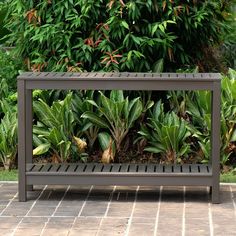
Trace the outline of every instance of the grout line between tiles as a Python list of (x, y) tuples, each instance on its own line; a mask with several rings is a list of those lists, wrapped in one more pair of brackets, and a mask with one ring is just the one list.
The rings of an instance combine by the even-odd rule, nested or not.
[(32, 209), (36, 203), (37, 201), (42, 195), (44, 191), (47, 187), (47, 185), (46, 185), (41, 192), (37, 198), (33, 203), (29, 210), (23, 218), (22, 216), (22, 218), (16, 226), (13, 231), (11, 235), (14, 236), (15, 233), (19, 227), (26, 215), (27, 217), (29, 213)]
[(232, 201), (234, 208), (234, 214), (236, 217), (236, 203), (234, 199), (234, 195), (231, 185), (230, 187), (231, 195)]
[(25, 216), (29, 216), (28, 215), (31, 211), (35, 205), (36, 203), (40, 198), (43, 194), (47, 187), (47, 185), (46, 185), (41, 192), (37, 198), (33, 203), (31, 207), (28, 212), (27, 212)]
[(182, 236), (185, 236), (185, 225), (186, 221), (185, 220), (186, 206), (186, 196), (185, 198), (186, 192), (186, 188), (184, 185), (183, 194), (183, 209), (182, 224)]
[(5, 211), (7, 209), (17, 196), (18, 195), (18, 191), (8, 203), (5, 208), (1, 211), (0, 216), (2, 216), (2, 215)]
[(136, 189), (134, 202), (133, 205), (130, 217), (128, 221), (128, 224), (126, 229), (125, 236), (128, 236), (129, 234), (130, 229), (133, 217), (134, 211), (136, 205), (138, 192), (139, 190), (139, 185)]
[(82, 213), (84, 206), (85, 208), (86, 202), (88, 199), (90, 195), (93, 188), (93, 185), (92, 185), (89, 190), (87, 195), (84, 201), (79, 213), (78, 212), (78, 216), (74, 218), (74, 220), (69, 230), (68, 231), (67, 236), (69, 236), (70, 233), (74, 225), (77, 218), (80, 217), (81, 217), (81, 213)]
[(114, 186), (109, 198), (109, 201), (107, 205), (106, 212), (105, 211), (104, 215), (101, 220), (97, 231), (96, 234), (96, 236), (98, 235), (102, 224), (105, 217), (106, 219), (108, 212), (108, 211), (110, 207), (110, 205), (112, 201), (113, 197), (116, 187), (117, 186)]
[(46, 227), (48, 224), (51, 218), (53, 218), (57, 210), (61, 204), (65, 197), (70, 187), (70, 185), (69, 185), (63, 195), (60, 201), (56, 207), (50, 218), (48, 218), (48, 219), (45, 223), (43, 229), (41, 231), (40, 236), (42, 236), (46, 228)]
[(154, 235), (154, 236), (158, 235), (157, 234), (159, 219), (160, 210), (161, 202), (163, 187), (164, 186), (160, 186), (159, 193), (158, 207), (156, 216), (155, 220)]
[[(211, 204), (210, 199), (208, 199), (208, 212), (209, 224), (210, 236), (214, 236), (214, 229), (213, 225), (212, 212), (211, 206), (212, 202)], [(206, 188), (207, 193), (208, 195), (208, 188)]]

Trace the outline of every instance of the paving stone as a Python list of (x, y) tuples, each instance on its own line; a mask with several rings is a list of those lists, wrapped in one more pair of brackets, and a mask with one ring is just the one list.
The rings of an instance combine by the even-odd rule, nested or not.
[(125, 231), (123, 230), (114, 231), (106, 230), (100, 230), (99, 232), (98, 230), (97, 236), (121, 236), (125, 235)]
[(107, 216), (112, 217), (130, 217), (132, 212), (133, 204), (134, 203), (128, 203), (124, 204), (113, 202), (110, 205), (109, 210), (108, 208)]
[(39, 206), (37, 207), (33, 207), (33, 208), (28, 214), (28, 216), (51, 216), (55, 210), (56, 209), (55, 207), (45, 206), (41, 207), (43, 206)]
[(101, 221), (101, 218), (89, 217), (80, 217), (76, 219), (73, 226), (73, 229), (90, 230), (94, 231), (98, 229)]
[(128, 222), (128, 218), (116, 219), (118, 218), (103, 218), (100, 223), (100, 226), (99, 231), (103, 231), (118, 232), (124, 232), (127, 226)]
[(131, 225), (129, 231), (129, 236), (138, 236), (136, 235), (145, 236), (149, 236), (154, 234), (154, 224), (135, 223), (131, 223)]
[(72, 229), (74, 230), (71, 230), (68, 236), (96, 236), (97, 234), (97, 230), (85, 230), (87, 229), (82, 230), (78, 230)]
[(30, 205), (26, 206), (28, 205), (24, 206), (25, 205), (17, 206), (11, 206), (11, 205), (7, 208), (6, 209), (2, 214), (4, 216), (22, 216), (26, 215), (29, 210), (30, 210), (31, 206)]
[[(26, 202), (18, 202), (18, 198), (13, 199), (17, 191), (17, 184), (0, 184), (0, 235), (12, 235), (13, 230), (17, 225), (16, 236), (22, 235), (25, 236), (40, 235), (43, 228), (44, 230), (42, 235), (63, 235), (110, 236), (125, 235), (129, 220), (131, 220), (131, 224), (129, 230), (129, 236), (135, 235), (153, 235), (155, 227), (156, 217), (159, 205), (159, 187), (140, 187), (137, 196), (135, 206), (133, 209), (136, 193), (137, 186), (117, 186), (111, 200), (111, 194), (114, 188), (113, 186), (106, 187), (102, 186), (94, 187), (90, 193), (90, 196), (84, 205), (84, 200), (87, 198), (90, 186), (71, 186), (65, 196), (65, 192), (68, 186), (49, 186), (41, 195), (41, 192), (44, 186), (34, 186), (34, 191), (29, 191), (28, 196), (29, 200)], [(236, 214), (234, 208), (234, 201), (236, 201), (236, 186), (221, 186), (221, 204), (210, 204), (209, 188), (203, 187), (186, 187), (185, 200), (185, 205), (183, 187), (163, 187), (159, 212), (157, 232), (158, 236), (168, 235), (175, 236), (182, 235), (183, 211), (185, 206), (185, 235), (195, 236), (196, 235), (210, 235), (209, 216), (210, 211), (213, 223), (213, 235), (222, 236), (222, 231), (225, 236), (235, 236), (236, 228)], [(81, 216), (77, 217), (82, 207), (84, 207)], [(33, 204), (33, 207), (28, 216), (25, 216)], [(12, 203), (4, 210), (9, 202)], [(50, 216), (55, 212), (54, 217)], [(41, 196), (39, 200), (36, 199)]]
[(108, 202), (89, 202), (87, 201), (85, 206), (82, 211), (81, 216), (100, 216), (100, 217), (104, 216), (105, 213), (107, 209)]
[[(51, 229), (53, 228), (46, 228), (40, 236), (54, 236), (52, 235), (61, 236), (67, 236), (69, 232), (69, 229), (61, 229), (59, 230), (55, 228)], [(80, 235), (79, 233), (78, 235)]]
[(68, 228), (68, 230), (71, 228), (74, 222), (75, 218), (73, 217), (69, 217), (65, 218), (63, 217), (61, 218), (57, 217), (53, 217), (52, 219), (51, 217), (46, 226), (46, 228), (55, 229), (64, 229)]
[(40, 236), (42, 229), (40, 228), (35, 227), (33, 228), (20, 228), (15, 231), (14, 236)]
[(28, 218), (23, 218), (22, 222), (18, 225), (19, 230), (20, 229), (24, 228), (22, 229), (29, 228), (37, 228), (41, 230), (42, 230), (46, 223), (47, 221), (48, 223), (48, 218), (44, 217), (39, 217), (41, 218), (35, 217), (30, 218), (26, 217)]
[(20, 217), (0, 217), (0, 229), (11, 229), (15, 228), (16, 225), (20, 222), (22, 218)]
[(78, 216), (79, 213), (81, 209), (82, 205), (81, 203), (80, 206), (61, 206), (60, 204), (60, 206), (55, 213), (54, 216)]
[(2, 228), (4, 229), (0, 228), (0, 235), (5, 236), (12, 236), (13, 230), (14, 229), (10, 229)]

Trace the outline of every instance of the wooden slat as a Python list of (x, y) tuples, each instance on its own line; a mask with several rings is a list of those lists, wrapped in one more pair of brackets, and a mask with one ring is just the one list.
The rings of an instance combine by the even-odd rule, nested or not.
[(103, 166), (105, 165), (101, 163), (97, 163), (95, 167), (93, 172), (101, 172), (102, 168), (102, 167), (105, 168)]
[(190, 173), (190, 171), (189, 166), (191, 165), (185, 164), (187, 165), (182, 165), (182, 172), (185, 173)]
[(103, 164), (104, 166), (102, 170), (102, 172), (110, 172), (111, 168), (113, 165), (114, 164)]
[(172, 169), (173, 165), (165, 165), (164, 172), (167, 173), (172, 173), (173, 172)]
[(145, 172), (146, 168), (146, 164), (139, 164), (138, 167), (138, 172)]
[(166, 165), (160, 164), (158, 166), (157, 164), (156, 171), (158, 173), (164, 173), (165, 167), (164, 166)]
[(90, 163), (86, 164), (86, 170), (85, 168), (84, 172), (92, 172), (93, 168), (94, 170), (95, 164), (93, 163)]
[[(51, 169), (52, 168), (52, 164), (44, 164), (43, 168), (41, 169), (41, 172), (48, 172), (49, 171), (49, 169)], [(51, 168), (50, 168), (51, 167)]]
[(174, 165), (174, 173), (181, 173), (181, 166), (179, 165)]
[(39, 172), (39, 169), (40, 171), (43, 167), (43, 164), (36, 164), (34, 168), (31, 172)]
[(208, 170), (207, 165), (198, 165), (198, 168), (200, 168), (200, 173), (209, 173)]
[(154, 169), (155, 165), (153, 164), (148, 164), (147, 167), (147, 172), (149, 173), (153, 173), (154, 171)]
[(68, 168), (68, 164), (66, 163), (62, 163), (61, 166), (58, 171), (59, 173), (62, 172), (66, 172), (66, 171)]
[(130, 164), (129, 172), (133, 172), (132, 173), (136, 172), (137, 168), (137, 164)]
[(127, 172), (129, 165), (130, 164), (122, 164), (120, 171), (121, 172)]
[(53, 165), (51, 169), (50, 168), (50, 172), (57, 172), (58, 168), (60, 164), (51, 164)]
[(75, 171), (76, 173), (80, 173), (83, 172), (85, 165), (84, 163), (78, 163), (78, 166)]
[(193, 164), (190, 165), (191, 171), (191, 173), (199, 173), (198, 166), (199, 165)]
[(113, 164), (112, 171), (110, 172), (119, 172), (119, 171), (121, 168), (121, 164)]
[(27, 165), (26, 171), (29, 172), (33, 170), (36, 165), (34, 164), (29, 164), (31, 165)]
[(78, 165), (78, 164), (69, 164), (69, 168), (68, 168), (67, 172), (73, 172), (71, 173), (75, 172), (76, 165), (77, 167)]

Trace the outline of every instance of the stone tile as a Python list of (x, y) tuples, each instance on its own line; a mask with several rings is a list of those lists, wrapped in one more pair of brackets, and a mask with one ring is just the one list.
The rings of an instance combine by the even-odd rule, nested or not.
[[(59, 230), (55, 228), (46, 228), (40, 236), (54, 236), (52, 235), (61, 236), (67, 236), (69, 232), (69, 229), (61, 229)], [(80, 235), (79, 233), (78, 235)]]
[(13, 230), (14, 229), (10, 229), (2, 228), (4, 229), (0, 228), (0, 235), (5, 236), (12, 236)]
[(99, 227), (101, 220), (101, 218), (89, 217), (80, 217), (76, 219), (73, 226), (73, 229), (85, 230), (89, 230), (96, 231)]
[(16, 225), (20, 222), (22, 218), (18, 217), (0, 217), (0, 229), (11, 229), (15, 228)]
[(158, 204), (157, 203), (159, 202), (136, 202), (135, 209), (134, 207), (133, 217), (146, 217), (155, 218), (157, 213), (158, 208)]
[(129, 231), (129, 236), (138, 236), (136, 235), (145, 236), (149, 236), (154, 234), (154, 226), (155, 228), (154, 224), (135, 223), (131, 223), (131, 225)]
[(72, 206), (68, 207), (70, 206), (61, 206), (60, 204), (60, 206), (55, 213), (54, 216), (78, 216), (79, 213), (81, 209), (82, 205), (81, 203), (80, 206), (77, 206), (77, 205), (73, 207)]
[(209, 220), (207, 219), (200, 218), (200, 215), (199, 218), (191, 219), (186, 218), (185, 226), (185, 230), (186, 234), (190, 235), (190, 232), (195, 232), (194, 236), (195, 235), (204, 235), (210, 232)]
[(97, 230), (87, 230), (89, 229), (85, 230), (87, 229), (80, 230), (72, 229), (69, 234), (68, 236), (96, 236), (97, 234)]
[(40, 228), (34, 227), (36, 228), (20, 228), (15, 231), (14, 236), (40, 236), (42, 229)]
[(51, 216), (55, 210), (56, 209), (55, 207), (45, 206), (41, 207), (43, 206), (39, 206), (37, 207), (33, 207), (33, 209), (29, 212), (28, 216)]
[(83, 210), (81, 214), (81, 216), (96, 216), (96, 217), (100, 216), (100, 217), (104, 216), (105, 213), (107, 209), (107, 206), (108, 202), (91, 202), (87, 201), (85, 206), (84, 206)]
[(97, 236), (121, 236), (125, 235), (125, 231), (123, 230), (114, 231), (106, 230), (100, 230), (99, 232), (98, 230)]
[(138, 223), (151, 224), (155, 224), (156, 218), (152, 218), (147, 215), (147, 217), (133, 217), (132, 219), (132, 223)]
[(159, 189), (156, 191), (155, 192), (153, 191), (141, 189), (141, 190), (139, 189), (137, 196), (137, 202), (146, 202), (150, 203), (157, 202), (159, 199)]
[(168, 216), (164, 217), (161, 215), (160, 214), (157, 228), (157, 234), (158, 236), (167, 235), (181, 236), (182, 234), (182, 218), (173, 219), (169, 219)]
[(31, 207), (30, 205), (26, 206), (28, 205), (24, 206), (25, 205), (18, 206), (14, 206), (10, 205), (7, 209), (6, 207), (6, 211), (5, 209), (2, 215), (5, 216), (25, 216), (30, 209)]
[(133, 204), (134, 203), (124, 203), (126, 204), (122, 203), (122, 205), (119, 201), (119, 203), (115, 202), (116, 203), (112, 202), (110, 205), (109, 210), (108, 208), (107, 216), (112, 217), (130, 217), (132, 212)]
[(67, 229), (69, 230), (72, 226), (74, 222), (75, 217), (53, 217), (55, 218), (50, 218), (49, 222), (47, 223), (46, 228), (55, 229)]
[(5, 208), (7, 206), (1, 205), (0, 206), (0, 215), (1, 213)]
[(128, 218), (123, 218), (119, 219), (115, 218), (103, 218), (100, 225), (99, 231), (110, 231), (110, 233), (113, 232), (124, 232), (127, 226), (128, 222)]
[(40, 228), (41, 231), (45, 225), (47, 221), (48, 223), (48, 218), (46, 217), (25, 217), (27, 218), (23, 218), (22, 222), (20, 223), (18, 227), (19, 229), (24, 228)]

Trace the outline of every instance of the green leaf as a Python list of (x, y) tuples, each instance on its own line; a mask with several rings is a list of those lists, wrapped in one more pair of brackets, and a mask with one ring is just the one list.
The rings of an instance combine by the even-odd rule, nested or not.
[(109, 126), (104, 118), (100, 117), (94, 113), (89, 111), (84, 113), (83, 113), (81, 117), (84, 118), (88, 119), (94, 124), (101, 128), (109, 128)]
[(122, 22), (121, 20), (121, 25), (125, 28), (129, 30), (129, 26), (127, 22), (123, 20)]
[(163, 72), (164, 66), (164, 59), (162, 58), (160, 59), (154, 63), (153, 70), (154, 73), (159, 73)]
[(45, 154), (49, 150), (51, 145), (49, 144), (51, 143), (45, 143), (43, 144), (42, 144), (37, 147), (33, 150), (33, 155), (40, 155)]
[(236, 129), (235, 129), (232, 134), (231, 137), (230, 142), (235, 142), (236, 140)]
[(143, 107), (142, 108), (142, 103), (139, 99), (137, 100), (136, 100), (132, 107), (130, 111), (130, 113), (128, 117), (128, 126), (129, 128), (132, 127), (132, 126), (134, 122), (134, 121), (138, 119), (142, 113)]
[(155, 147), (148, 147), (143, 150), (146, 151), (153, 153), (161, 153), (162, 151), (162, 150)]
[(108, 148), (111, 138), (111, 136), (106, 132), (102, 132), (98, 134), (98, 137), (99, 143), (103, 151), (104, 151)]

